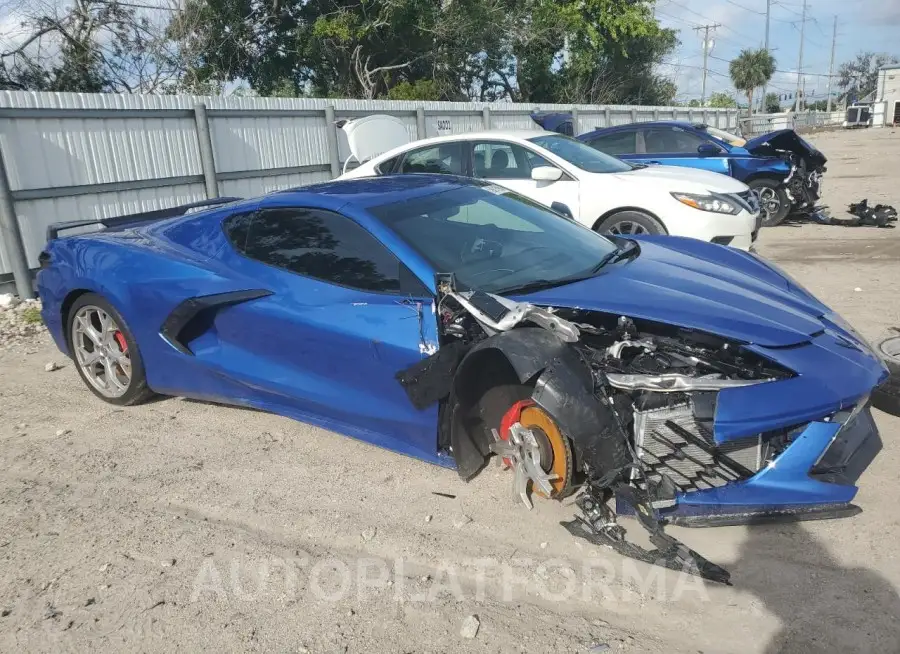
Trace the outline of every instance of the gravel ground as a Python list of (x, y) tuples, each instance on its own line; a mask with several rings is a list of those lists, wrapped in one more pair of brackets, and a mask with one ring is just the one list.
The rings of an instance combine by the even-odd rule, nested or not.
[[(315, 428), (267, 414), (171, 398), (124, 410), (102, 403), (86, 390), (70, 363), (58, 354), (46, 333), (18, 335), (0, 347), (0, 651), (166, 651), (397, 652), (586, 652), (604, 643), (613, 652), (900, 652), (900, 574), (897, 470), (900, 465), (900, 420), (875, 412), (887, 446), (862, 480), (858, 501), (865, 512), (848, 520), (769, 526), (672, 531), (686, 543), (732, 571), (733, 588), (705, 585), (693, 578), (629, 561), (571, 538), (557, 523), (572, 516), (572, 506), (540, 501), (531, 513), (511, 501), (510, 475), (492, 466), (467, 485), (453, 473)], [(787, 225), (762, 232), (760, 250), (872, 338), (900, 322), (899, 230)], [(860, 198), (900, 204), (892, 183), (900, 166), (900, 136), (887, 129), (821, 134), (813, 137), (830, 159), (825, 195), (835, 215)], [(0, 333), (9, 335), (8, 315), (0, 314)], [(61, 364), (61, 370), (44, 372), (48, 362)]]

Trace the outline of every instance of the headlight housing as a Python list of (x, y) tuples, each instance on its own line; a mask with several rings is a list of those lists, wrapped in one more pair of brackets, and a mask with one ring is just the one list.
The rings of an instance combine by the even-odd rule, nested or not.
[(741, 207), (733, 200), (722, 195), (714, 194), (705, 195), (685, 193), (676, 193), (674, 192), (670, 194), (677, 200), (683, 204), (702, 211), (724, 214), (733, 215), (740, 213)]

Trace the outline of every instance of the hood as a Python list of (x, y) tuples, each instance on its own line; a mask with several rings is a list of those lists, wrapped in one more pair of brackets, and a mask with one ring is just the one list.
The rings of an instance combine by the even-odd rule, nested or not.
[(764, 262), (743, 252), (694, 240), (675, 237), (640, 238), (641, 254), (631, 261), (610, 266), (604, 273), (587, 280), (526, 295), (523, 299), (538, 305), (597, 311), (663, 323), (719, 335), (733, 340), (765, 347), (786, 347), (807, 342), (827, 326), (819, 318), (830, 310)]
[(645, 184), (650, 183), (662, 190), (689, 193), (704, 193), (708, 192), (725, 193), (739, 193), (749, 190), (744, 183), (723, 174), (687, 167), (659, 165), (651, 165), (646, 167), (624, 173), (616, 173), (618, 178), (625, 181), (638, 182)]
[(406, 145), (413, 140), (410, 135), (404, 122), (397, 117), (380, 114), (376, 114), (357, 119), (336, 121), (336, 125), (346, 137), (349, 152), (356, 161), (362, 163), (400, 146)]
[(822, 166), (828, 161), (823, 153), (817, 149), (791, 129), (784, 129), (765, 134), (747, 141), (743, 148), (752, 154), (762, 156), (771, 156), (775, 150), (788, 151), (806, 160), (808, 165)]

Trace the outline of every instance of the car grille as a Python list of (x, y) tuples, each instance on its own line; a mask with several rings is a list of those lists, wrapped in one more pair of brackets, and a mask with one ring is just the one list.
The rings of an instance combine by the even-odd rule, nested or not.
[(649, 480), (659, 482), (662, 474), (668, 476), (679, 490), (684, 492), (722, 486), (727, 483), (741, 480), (757, 472), (761, 466), (762, 444), (760, 437), (742, 439), (722, 447), (716, 447), (712, 435), (706, 426), (697, 421), (689, 404), (634, 412), (635, 443), (638, 455), (642, 460)]

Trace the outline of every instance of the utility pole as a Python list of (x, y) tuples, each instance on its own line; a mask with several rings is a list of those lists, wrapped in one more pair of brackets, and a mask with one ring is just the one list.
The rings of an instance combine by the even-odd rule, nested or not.
[(712, 48), (712, 43), (709, 38), (709, 30), (713, 30), (722, 25), (718, 24), (714, 24), (710, 25), (706, 25), (693, 28), (696, 31), (704, 30), (703, 45), (703, 70), (702, 81), (701, 102), (701, 106), (705, 106), (708, 63), (708, 57), (709, 53)]
[(801, 107), (801, 86), (803, 62), (803, 56), (805, 32), (806, 10), (807, 4), (806, 0), (803, 1), (800, 36), (800, 43), (798, 63), (798, 72), (795, 99), (795, 112), (799, 112)]
[[(769, 42), (770, 20), (770, 14), (771, 0), (766, 0), (766, 12), (765, 35), (765, 40), (764, 47), (767, 53), (769, 53)], [(763, 85), (761, 103), (761, 113), (765, 113), (766, 106), (767, 82)]]
[(827, 107), (826, 111), (830, 113), (832, 108), (832, 79), (835, 53), (837, 22), (837, 17), (835, 14), (833, 26), (833, 35), (829, 70), (829, 74), (827, 80)]

